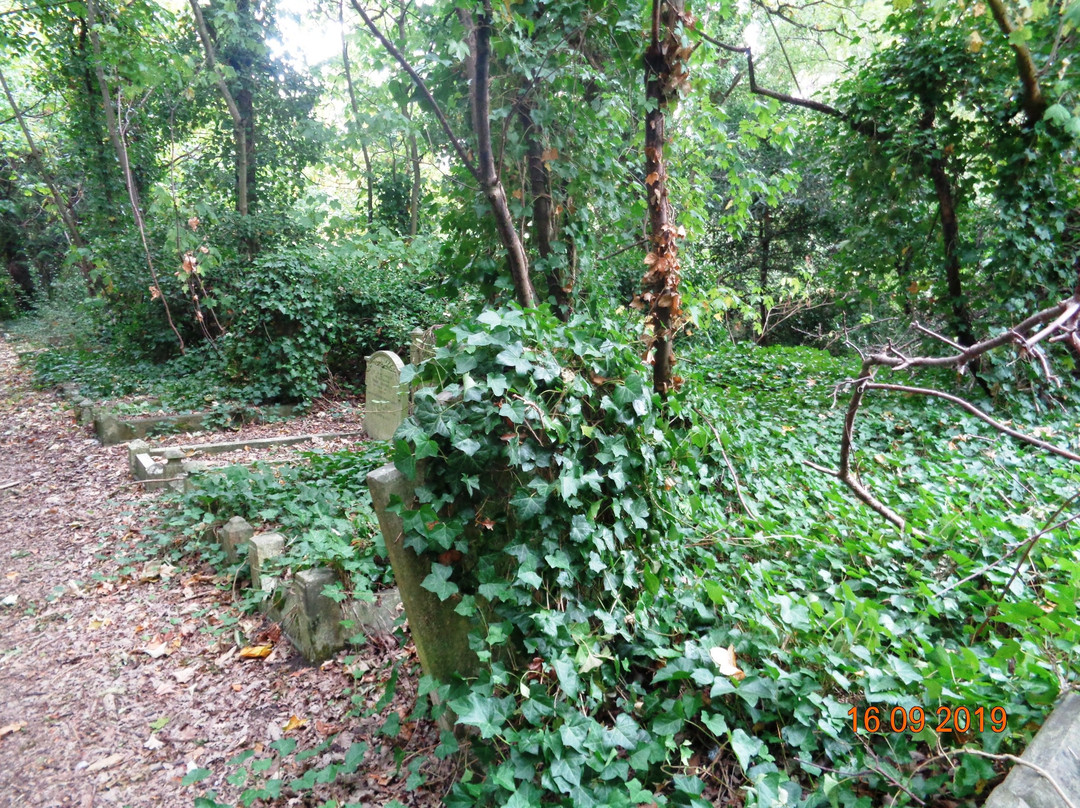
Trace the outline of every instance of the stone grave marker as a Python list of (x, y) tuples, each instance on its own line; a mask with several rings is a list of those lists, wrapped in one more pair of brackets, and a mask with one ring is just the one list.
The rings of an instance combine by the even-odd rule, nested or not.
[(366, 400), (364, 420), (364, 428), (371, 437), (378, 440), (390, 440), (408, 414), (409, 396), (408, 386), (401, 383), (401, 374), (405, 363), (395, 354), (388, 351), (378, 351), (367, 358), (366, 375)]

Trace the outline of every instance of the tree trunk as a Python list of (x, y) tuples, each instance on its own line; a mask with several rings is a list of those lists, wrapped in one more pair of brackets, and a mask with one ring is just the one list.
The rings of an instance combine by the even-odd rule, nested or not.
[(759, 273), (759, 291), (761, 298), (759, 304), (760, 332), (756, 340), (758, 344), (763, 344), (765, 337), (769, 310), (765, 300), (765, 296), (768, 283), (769, 259), (771, 240), (770, 226), (771, 210), (766, 206), (759, 227), (759, 248), (760, 252)]
[(76, 249), (78, 257), (76, 262), (86, 286), (88, 296), (95, 297), (100, 291), (92, 273), (93, 266), (87, 255), (87, 246), (80, 233), (73, 213), (61, 195), (55, 180), (46, 168), (43, 157), (37, 146), (7, 83), (2, 71), (0, 71), (0, 85), (27, 143), (31, 160), (35, 163), (42, 178), (48, 187), (55, 207), (64, 227), (64, 231), (70, 243)]
[(459, 8), (459, 16), (465, 28), (470, 49), (470, 56), (467, 67), (471, 82), (470, 91), (473, 125), (477, 140), (477, 162), (475, 175), (492, 209), (499, 238), (504, 246), (518, 301), (525, 309), (536, 306), (536, 295), (530, 278), (528, 261), (520, 235), (513, 220), (506, 194), (495, 166), (490, 127), (490, 86), (489, 77), (491, 22), (490, 0), (484, 0), (484, 11), (476, 22), (468, 11)]
[(664, 158), (666, 111), (678, 97), (679, 88), (685, 79), (685, 66), (688, 49), (684, 49), (676, 31), (676, 24), (682, 12), (682, 0), (653, 0), (651, 41), (645, 55), (647, 113), (645, 120), (645, 164), (650, 250), (645, 260), (648, 269), (643, 278), (641, 300), (648, 309), (646, 321), (653, 329), (652, 357), (654, 390), (664, 397), (677, 382), (671, 373), (674, 360), (672, 345), (674, 324), (680, 311), (678, 239), (682, 231), (675, 225), (668, 195), (666, 166)]
[(570, 300), (557, 267), (552, 243), (553, 231), (551, 186), (549, 172), (545, 163), (543, 145), (535, 124), (531, 117), (531, 105), (522, 102), (517, 108), (527, 148), (527, 161), (530, 189), (532, 197), (532, 222), (537, 242), (537, 251), (543, 262), (543, 270), (548, 293), (554, 303), (554, 312), (559, 319), (565, 322), (569, 318)]
[(249, 195), (248, 182), (249, 172), (247, 161), (249, 152), (247, 144), (247, 123), (234, 97), (217, 67), (217, 61), (213, 44), (205, 21), (198, 0), (189, 0), (195, 19), (197, 29), (205, 51), (207, 64), (222, 95), (234, 124), (236, 160), (236, 210), (243, 218), (249, 214)]
[[(965, 347), (973, 345), (977, 342), (973, 332), (973, 321), (964, 295), (961, 273), (959, 223), (956, 211), (954, 186), (948, 176), (945, 158), (935, 151), (931, 151), (927, 164), (938, 205), (942, 233), (944, 266), (950, 310), (949, 320), (952, 331), (958, 342)], [(919, 124), (920, 130), (927, 131), (933, 129), (936, 112), (935, 107), (926, 102)]]
[(89, 126), (94, 145), (96, 167), (98, 169), (106, 210), (111, 211), (115, 210), (115, 204), (111, 176), (108, 169), (109, 163), (100, 126), (100, 120), (98, 114), (98, 94), (94, 88), (95, 79), (91, 65), (91, 58), (87, 50), (88, 26), (86, 20), (79, 18), (79, 26), (78, 47), (83, 86), (86, 97), (86, 107), (89, 120)]

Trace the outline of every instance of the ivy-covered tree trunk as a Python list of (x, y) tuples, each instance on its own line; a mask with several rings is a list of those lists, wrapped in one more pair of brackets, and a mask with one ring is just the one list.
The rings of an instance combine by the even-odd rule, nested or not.
[(645, 57), (647, 114), (645, 120), (645, 164), (650, 246), (645, 262), (648, 268), (642, 280), (641, 302), (647, 309), (646, 321), (653, 330), (651, 353), (654, 391), (664, 396), (679, 381), (671, 374), (674, 361), (672, 343), (674, 325), (680, 312), (678, 239), (684, 234), (676, 225), (668, 194), (666, 162), (664, 157), (666, 112), (677, 100), (680, 88), (686, 79), (686, 62), (692, 48), (683, 46), (677, 27), (683, 12), (683, 0), (653, 0), (651, 38)]
[(760, 332), (757, 340), (759, 344), (764, 341), (769, 313), (769, 309), (765, 299), (768, 281), (771, 242), (772, 238), (771, 225), (771, 209), (766, 205), (759, 226), (759, 292), (761, 296), (759, 304)]
[[(967, 347), (976, 344), (971, 313), (965, 298), (961, 273), (959, 221), (956, 208), (954, 185), (948, 175), (945, 157), (934, 152), (929, 156), (927, 165), (937, 201), (942, 234), (944, 265), (949, 302), (949, 318), (952, 331), (960, 344)], [(936, 111), (928, 102), (918, 128), (924, 131), (933, 130)]]

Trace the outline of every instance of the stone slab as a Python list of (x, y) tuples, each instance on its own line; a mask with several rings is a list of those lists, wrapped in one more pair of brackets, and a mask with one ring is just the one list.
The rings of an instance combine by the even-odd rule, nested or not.
[(267, 561), (280, 555), (284, 552), (285, 540), (281, 533), (269, 532), (256, 535), (247, 540), (248, 558), (252, 585), (254, 589), (266, 592), (272, 592), (277, 580), (266, 574)]
[[(359, 436), (365, 434), (362, 430), (350, 430), (338, 432), (297, 435), (288, 436), (202, 444), (189, 444), (178, 446), (188, 457), (223, 454), (240, 450), (254, 450), (276, 446), (287, 446), (310, 442), (314, 440), (329, 440), (346, 437)], [(165, 450), (163, 446), (149, 449), (152, 454), (161, 455)]]
[[(94, 429), (102, 445), (114, 445), (137, 439), (144, 439), (153, 434), (198, 431), (208, 428), (210, 421), (221, 416), (217, 413), (200, 412), (181, 414), (152, 416), (122, 417), (107, 411), (98, 411), (94, 418)], [(247, 411), (243, 408), (236, 408), (228, 416), (235, 421), (261, 422), (265, 417), (287, 417), (295, 411), (294, 405), (278, 405), (259, 409), (254, 418), (246, 418)]]
[(391, 463), (369, 473), (367, 481), (411, 632), (424, 672), (441, 681), (448, 681), (455, 673), (467, 676), (476, 673), (478, 661), (468, 642), (469, 621), (454, 610), (457, 604), (453, 599), (444, 601), (420, 584), (431, 572), (431, 559), (420, 556), (404, 545), (402, 519), (387, 509), (394, 496), (407, 504), (414, 502), (416, 483), (408, 480)]
[(362, 634), (369, 636), (377, 634), (388, 634), (392, 632), (403, 610), (400, 592), (396, 586), (376, 593), (375, 601), (371, 603), (357, 600), (346, 601), (343, 605), (344, 619), (352, 622), (353, 626), (347, 632), (353, 635)]
[(292, 580), (291, 590), (286, 600), (283, 616), (283, 626), (287, 635), (308, 662), (321, 662), (346, 646), (342, 628), (343, 612), (340, 604), (323, 593), (327, 586), (340, 582), (337, 573), (328, 567), (297, 571)]
[(371, 437), (377, 440), (390, 440), (408, 415), (409, 397), (409, 386), (401, 384), (401, 375), (404, 365), (400, 357), (390, 351), (379, 351), (367, 357), (365, 380), (365, 401), (364, 428)]
[[(1044, 770), (1050, 775), (1075, 804), (1080, 802), (1080, 693), (1071, 693), (1058, 703), (1021, 757)], [(1067, 803), (1063, 800), (1045, 777), (1028, 767), (1016, 763), (1005, 780), (990, 795), (982, 808), (1067, 808)]]
[(254, 536), (254, 529), (243, 517), (235, 516), (228, 520), (225, 524), (217, 530), (217, 538), (230, 562), (237, 562), (239, 555), (239, 550), (246, 546), (246, 542)]

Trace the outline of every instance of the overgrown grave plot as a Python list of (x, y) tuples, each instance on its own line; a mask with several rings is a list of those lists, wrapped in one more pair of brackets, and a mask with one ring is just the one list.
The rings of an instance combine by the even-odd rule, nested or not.
[(22, 359), (34, 366), (38, 384), (56, 388), (69, 403), (78, 422), (92, 425), (97, 436), (106, 446), (159, 435), (233, 429), (250, 429), (252, 425), (271, 425), (287, 419), (299, 424), (311, 419), (325, 421), (321, 429), (297, 425), (293, 431), (324, 432), (356, 428), (362, 415), (359, 398), (336, 387), (334, 399), (319, 399), (298, 404), (282, 403), (273, 379), (236, 380), (223, 358), (205, 347), (159, 365), (145, 360), (132, 361), (103, 351), (54, 346), (42, 349), (27, 348)]
[[(856, 468), (888, 504), (905, 512), (918, 533), (902, 534), (806, 463), (834, 464), (844, 413), (833, 405), (833, 388), (855, 371), (848, 362), (808, 349), (712, 349), (684, 357), (685, 390), (671, 396), (662, 420), (637, 358), (614, 325), (559, 324), (504, 309), (443, 332), (433, 366), (420, 373), (459, 397), (452, 407), (418, 392), (415, 418), (401, 430), (394, 461), (406, 478), (427, 458), (417, 503), (402, 510), (403, 542), (431, 562), (421, 587), (472, 624), (469, 642), (481, 661), (476, 677), (444, 681), (436, 691), (467, 731), (480, 777), (454, 787), (452, 805), (501, 804), (519, 795), (553, 804), (796, 805), (973, 805), (1002, 778), (1005, 752), (1020, 752), (1060, 696), (1080, 681), (1080, 634), (1075, 607), (1080, 541), (1072, 527), (1047, 536), (1021, 564), (1017, 552), (1080, 488), (1076, 468), (987, 434), (978, 420), (928, 401), (899, 396), (868, 403), (859, 426)], [(937, 721), (895, 734), (861, 724), (868, 708), (932, 716), (981, 708), (1007, 721), (940, 733)], [(1080, 429), (1073, 409), (1035, 410), (1012, 401), (1007, 418), (1075, 438)]]
[[(277, 556), (263, 558), (255, 574), (260, 578), (275, 577), (294, 586), (300, 580), (309, 596), (347, 606), (384, 593), (392, 581), (381, 559), (361, 484), (368, 470), (382, 460), (384, 446), (368, 442), (359, 445), (358, 450), (327, 453), (303, 452), (296, 463), (229, 467), (197, 473), (185, 491), (167, 491), (161, 501), (164, 536), (187, 536), (188, 546), (224, 572), (237, 573), (244, 559), (230, 565), (225, 549), (211, 533), (234, 534), (241, 518), (249, 528), (241, 534), (257, 540), (276, 534), (286, 539)], [(252, 750), (223, 767), (198, 773), (217, 785), (205, 806), (229, 794), (247, 794), (248, 803), (292, 793), (338, 799), (340, 804), (367, 804), (369, 798), (395, 796), (411, 804), (435, 804), (437, 796), (423, 787), (429, 776), (440, 782), (455, 765), (450, 745), (438, 759), (430, 754), (441, 743), (438, 731), (427, 721), (427, 698), (416, 699), (415, 651), (386, 616), (378, 630), (354, 624), (348, 627), (351, 642), (343, 665), (355, 675), (356, 715), (342, 726), (342, 733), (358, 736), (357, 727), (365, 727), (363, 742), (304, 750), (276, 743), (270, 749)], [(270, 606), (270, 618), (288, 628), (290, 603), (288, 597), (276, 603), (257, 588), (244, 590), (239, 598), (251, 608)], [(312, 755), (325, 762), (321, 767), (310, 767), (303, 778), (281, 778), (277, 763), (298, 751), (302, 762)], [(245, 651), (253, 657), (270, 649), (256, 643)], [(389, 668), (372, 663), (372, 655), (393, 660)]]

